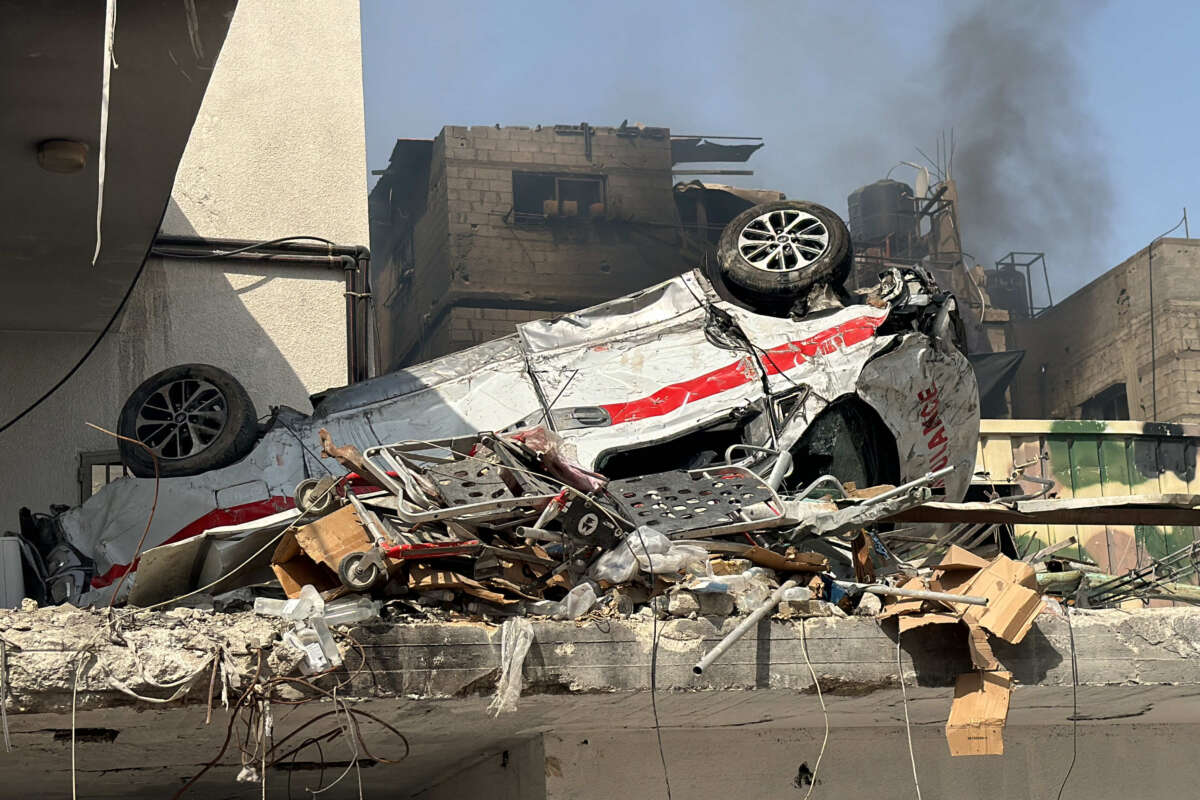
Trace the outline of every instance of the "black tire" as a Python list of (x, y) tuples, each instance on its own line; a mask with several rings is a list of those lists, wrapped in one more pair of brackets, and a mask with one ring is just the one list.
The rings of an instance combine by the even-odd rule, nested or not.
[[(257, 416), (252, 401), (243, 386), (232, 376), (217, 367), (201, 364), (187, 364), (169, 368), (153, 375), (136, 388), (124, 404), (118, 422), (118, 432), (122, 435), (145, 443), (156, 452), (160, 477), (174, 477), (198, 474), (237, 462), (250, 452), (258, 438)], [(123, 464), (137, 477), (154, 477), (154, 460), (144, 447), (122, 440), (119, 447)]]
[[(725, 227), (718, 244), (718, 261), (723, 278), (732, 285), (768, 301), (799, 300), (816, 284), (825, 282), (839, 288), (849, 274), (852, 263), (852, 252), (849, 232), (844, 222), (835, 212), (818, 204), (800, 201), (779, 201), (755, 206), (739, 214)], [(754, 241), (771, 242), (769, 229), (774, 229), (788, 238), (765, 250), (753, 246)], [(785, 220), (794, 221), (799, 217), (797, 229), (812, 235), (796, 237), (794, 231), (784, 232)]]

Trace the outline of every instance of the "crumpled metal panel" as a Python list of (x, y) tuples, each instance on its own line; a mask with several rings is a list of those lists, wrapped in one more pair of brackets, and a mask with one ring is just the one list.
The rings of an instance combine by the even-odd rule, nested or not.
[[(161, 479), (157, 506), (144, 549), (185, 538), (212, 527), (243, 522), (291, 507), (295, 486), (306, 477), (346, 472), (335, 460), (319, 458), (318, 429), (327, 428), (337, 443), (366, 447), (403, 440), (424, 440), (502, 429), (541, 408), (512, 336), (493, 347), (472, 348), (460, 364), (450, 357), (382, 378), (368, 391), (357, 392), (358, 386), (343, 390), (364, 403), (357, 407), (342, 402), (322, 404), (323, 415), (309, 417), (286, 408), (246, 458), (231, 466), (193, 476)], [(105, 583), (104, 577), (114, 566), (128, 564), (144, 529), (155, 491), (153, 478), (122, 478), (61, 516), (64, 533), (72, 545), (97, 562), (97, 586)], [(222, 507), (219, 496), (245, 494), (225, 490), (255, 483), (266, 484), (254, 499), (241, 496), (233, 507)]]
[[(530, 343), (530, 363), (546, 397), (555, 409), (587, 406), (603, 408), (612, 420), (609, 425), (562, 430), (562, 436), (576, 448), (576, 459), (591, 468), (606, 451), (666, 440), (728, 417), (731, 411), (763, 398), (763, 370), (772, 395), (805, 386), (810, 388), (803, 411), (787, 432), (792, 442), (828, 402), (855, 391), (857, 378), (866, 361), (888, 343), (891, 337), (875, 337), (875, 331), (887, 318), (888, 310), (859, 305), (805, 320), (762, 316), (719, 300), (697, 270), (640, 293), (552, 321), (539, 321), (521, 326), (521, 333)], [(756, 349), (754, 356), (743, 350), (715, 346), (704, 334), (707, 302), (731, 315)]]
[[(544, 410), (536, 389), (556, 409), (588, 408), (602, 412), (580, 415), (579, 426), (560, 431), (582, 465), (592, 467), (603, 452), (662, 441), (725, 418), (764, 396), (763, 373), (772, 395), (804, 388), (806, 400), (786, 432), (785, 443), (793, 442), (827, 403), (855, 391), (876, 408), (898, 438), (904, 480), (921, 476), (948, 454), (963, 465), (951, 480), (947, 498), (960, 500), (970, 479), (979, 415), (972, 368), (956, 350), (945, 354), (920, 334), (907, 334), (895, 349), (884, 353), (896, 337), (874, 335), (889, 311), (861, 304), (797, 321), (757, 315), (722, 301), (697, 270), (645, 290), (562, 317), (521, 325), (518, 334), (331, 394), (311, 418), (285, 408), (248, 457), (232, 466), (191, 477), (162, 479), (157, 510), (145, 546), (183, 539), (212, 527), (248, 521), (290, 507), (295, 485), (308, 476), (345, 472), (334, 460), (318, 458), (318, 429), (327, 427), (335, 442), (365, 448), (399, 441), (430, 440), (508, 428), (523, 419), (538, 419)], [(69, 542), (97, 562), (100, 586), (132, 559), (153, 499), (153, 479), (120, 479), (61, 518)], [(732, 315), (757, 352), (720, 347), (705, 336), (706, 302)]]
[(699, 298), (705, 297), (706, 288), (700, 281), (697, 272), (693, 271), (640, 291), (578, 311), (547, 320), (538, 320), (521, 324), (518, 329), (527, 351), (532, 355), (602, 343), (619, 336), (629, 336), (642, 329), (653, 329), (666, 323), (688, 321), (702, 324), (704, 316)]
[(928, 337), (915, 333), (905, 335), (894, 349), (878, 356), (866, 364), (857, 382), (857, 394), (875, 409), (896, 438), (902, 481), (909, 481), (949, 465), (955, 466), (957, 470), (945, 479), (946, 500), (957, 501), (964, 497), (972, 478), (975, 448), (979, 430), (979, 405), (974, 373), (968, 360), (957, 349), (936, 347)]

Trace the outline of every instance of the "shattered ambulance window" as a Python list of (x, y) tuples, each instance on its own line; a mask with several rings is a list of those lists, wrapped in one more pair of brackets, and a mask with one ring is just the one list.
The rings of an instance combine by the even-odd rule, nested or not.
[(600, 176), (590, 176), (513, 172), (513, 211), (517, 222), (541, 222), (553, 217), (582, 218), (602, 215), (604, 211), (604, 178)]
[(109, 483), (119, 478), (129, 475), (128, 470), (121, 461), (119, 451), (94, 451), (80, 453), (79, 483), (80, 487), (80, 502), (85, 501)]

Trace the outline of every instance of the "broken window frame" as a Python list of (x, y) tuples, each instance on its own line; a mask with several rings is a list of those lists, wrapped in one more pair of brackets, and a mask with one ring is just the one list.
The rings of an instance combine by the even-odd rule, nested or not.
[[(79, 464), (77, 475), (80, 491), (80, 503), (84, 502), (106, 485), (119, 478), (129, 476), (129, 471), (122, 461), (119, 450), (101, 450), (79, 452)], [(98, 482), (95, 472), (96, 468), (103, 468), (102, 482)]]
[(1130, 419), (1127, 389), (1125, 382), (1117, 382), (1112, 384), (1083, 401), (1080, 405), (1080, 418), (1087, 420), (1117, 421)]
[[(517, 224), (543, 224), (550, 219), (591, 219), (591, 204), (598, 203), (607, 208), (607, 193), (606, 176), (599, 174), (566, 173), (514, 170), (512, 174), (513, 197), (512, 214), (513, 221)], [(595, 198), (581, 207), (577, 205), (575, 214), (563, 215), (563, 183), (593, 184), (596, 188)], [(545, 188), (536, 191), (528, 186), (520, 187), (521, 183), (531, 183), (538, 181), (553, 180), (553, 196), (546, 196)], [(525, 200), (529, 200), (528, 194), (535, 191), (539, 196), (540, 207), (536, 207), (532, 202), (518, 202), (519, 195), (526, 195)], [(545, 214), (545, 203), (549, 201), (554, 201), (558, 213), (552, 215)]]

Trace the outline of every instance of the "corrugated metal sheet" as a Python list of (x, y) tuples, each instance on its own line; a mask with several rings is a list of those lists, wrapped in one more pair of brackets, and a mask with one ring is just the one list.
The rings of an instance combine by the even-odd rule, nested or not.
[[(1051, 497), (1077, 498), (1184, 493), (1200, 493), (1200, 481), (1197, 477), (1197, 451), (1200, 444), (1200, 426), (1132, 422), (1026, 420), (983, 420), (977, 453), (976, 484), (1015, 484), (1028, 494), (1036, 493), (1042, 487), (1020, 476), (1033, 476), (1054, 481)], [(1163, 556), (1196, 539), (1195, 526), (1070, 525), (1017, 525), (1015, 532), (1024, 552), (1031, 552), (1074, 535), (1081, 544), (1062, 553), (1066, 557), (1089, 556), (1106, 572), (1120, 573)]]

